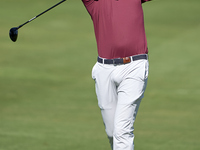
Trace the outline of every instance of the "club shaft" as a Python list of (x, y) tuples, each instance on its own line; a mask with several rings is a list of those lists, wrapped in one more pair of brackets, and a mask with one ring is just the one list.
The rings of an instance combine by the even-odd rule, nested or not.
[(18, 29), (25, 25), (26, 24), (32, 21), (42, 15), (55, 7), (59, 5), (65, 1), (67, 0), (63, 0), (61, 1), (50, 8), (41, 13), (29, 20), (23, 24), (17, 27)]

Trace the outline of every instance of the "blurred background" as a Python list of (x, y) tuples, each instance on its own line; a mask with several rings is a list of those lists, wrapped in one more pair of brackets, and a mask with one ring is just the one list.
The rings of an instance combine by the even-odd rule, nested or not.
[[(97, 56), (96, 43), (91, 19), (83, 5), (81, 0), (69, 0), (23, 27), (19, 31), (18, 39), (15, 43), (10, 40), (8, 35), (10, 28), (19, 26), (33, 17), (59, 2), (55, 0), (1, 0), (0, 5), (0, 150), (65, 150), (69, 149), (78, 150), (101, 150), (110, 149), (97, 103), (94, 87), (94, 83), (91, 77), (91, 70), (96, 61)], [(135, 149), (138, 150), (200, 150), (200, 131), (199, 127), (200, 123), (200, 97), (200, 69), (199, 65), (200, 29), (199, 8), (200, 4), (200, 0), (154, 0), (154, 1), (143, 4), (145, 19), (145, 24), (149, 50), (149, 56), (150, 68), (148, 86), (135, 123)]]

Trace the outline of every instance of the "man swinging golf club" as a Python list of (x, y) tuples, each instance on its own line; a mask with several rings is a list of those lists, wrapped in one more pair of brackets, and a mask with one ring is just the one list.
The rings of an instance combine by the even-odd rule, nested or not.
[[(101, 110), (101, 112), (106, 131), (112, 150), (134, 150), (134, 127), (133, 127), (141, 100), (143, 98), (147, 83), (148, 75), (148, 52), (147, 43), (144, 26), (142, 3), (146, 2), (151, 0), (82, 0), (93, 21), (98, 51), (98, 57), (97, 62), (94, 66), (92, 72), (92, 77), (95, 81), (96, 92), (98, 100), (98, 104)], [(46, 12), (45, 11), (22, 25), (11, 29), (10, 32), (10, 36), (11, 40), (16, 42), (19, 28)], [(61, 2), (47, 10), (48, 11), (66, 0), (61, 1)]]
[(134, 140), (133, 127), (140, 103), (144, 95), (148, 77), (148, 57), (147, 55), (148, 51), (144, 25), (142, 3), (151, 0), (82, 0), (93, 21), (98, 51), (98, 59), (92, 70), (92, 78), (95, 80), (96, 92), (98, 100), (98, 104), (100, 108), (107, 135), (112, 149), (115, 150), (134, 150)]

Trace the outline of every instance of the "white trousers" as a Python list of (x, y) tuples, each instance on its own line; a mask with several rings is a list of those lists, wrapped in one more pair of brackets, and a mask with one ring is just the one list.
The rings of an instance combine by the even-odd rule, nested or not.
[(92, 77), (95, 81), (96, 92), (99, 106), (100, 107), (103, 120), (105, 127), (106, 132), (110, 142), (112, 150), (134, 150), (134, 136), (133, 132), (135, 127), (133, 127), (140, 103), (142, 98), (143, 98), (146, 87), (148, 76), (148, 71), (149, 65), (148, 60), (143, 59), (141, 60), (133, 61), (130, 63), (123, 65), (116, 65), (118, 66), (107, 64), (102, 64), (97, 62), (94, 66), (92, 70)]

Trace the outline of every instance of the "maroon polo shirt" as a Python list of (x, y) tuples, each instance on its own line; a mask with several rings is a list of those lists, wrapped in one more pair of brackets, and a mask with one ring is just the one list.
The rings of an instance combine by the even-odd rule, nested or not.
[(143, 13), (142, 4), (143, 3), (151, 0), (82, 0), (93, 21), (95, 34), (97, 43), (98, 54), (100, 57), (109, 59), (126, 57), (134, 55), (143, 54), (148, 54), (147, 42), (145, 33)]

